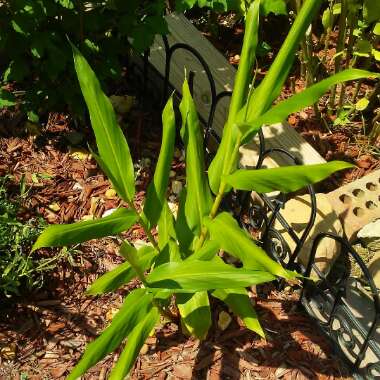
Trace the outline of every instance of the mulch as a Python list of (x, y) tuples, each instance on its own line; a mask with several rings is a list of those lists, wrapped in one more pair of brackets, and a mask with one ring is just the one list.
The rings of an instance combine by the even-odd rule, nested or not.
[[(147, 341), (131, 375), (131, 379), (349, 379), (348, 371), (334, 353), (331, 345), (299, 307), (297, 301), (297, 292), (290, 289), (280, 292), (269, 284), (252, 298), (267, 334), (267, 341), (242, 327), (240, 320), (234, 319), (225, 331), (218, 329), (218, 315), (225, 307), (216, 302), (213, 311), (214, 324), (206, 341), (201, 342), (185, 336), (177, 325), (164, 321)], [(125, 295), (139, 284), (135, 281), (113, 293), (97, 297), (86, 296), (85, 289), (97, 278), (123, 261), (117, 254), (120, 239), (106, 238), (76, 246), (73, 253), (74, 263), (61, 262), (54, 271), (47, 274), (43, 288), (26, 297), (3, 300), (0, 315), (0, 379), (64, 379), (84, 351), (86, 344), (94, 339), (110, 322), (120, 306)], [(15, 187), (24, 174), (29, 192), (25, 201), (23, 217), (42, 215), (49, 223), (66, 223), (93, 216), (97, 217), (123, 203), (117, 197), (107, 196), (110, 184), (89, 156), (79, 159), (69, 151), (65, 135), (70, 132), (69, 122), (58, 115), (49, 119), (41, 136), (0, 137), (0, 174), (13, 174)], [(108, 356), (85, 375), (84, 379), (105, 379), (118, 357), (118, 352)], [(136, 206), (140, 207), (151, 172), (151, 167), (142, 165), (139, 170)], [(153, 159), (159, 148), (158, 139), (151, 130), (150, 147), (141, 153)], [(144, 233), (136, 226), (123, 236), (130, 241), (145, 240)], [(178, 154), (172, 169), (182, 176), (183, 166)], [(45, 250), (41, 254), (54, 254), (55, 250)]]

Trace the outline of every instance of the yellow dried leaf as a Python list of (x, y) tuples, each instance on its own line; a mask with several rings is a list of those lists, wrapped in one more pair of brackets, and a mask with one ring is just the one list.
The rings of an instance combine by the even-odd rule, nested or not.
[(218, 324), (219, 329), (223, 331), (226, 330), (232, 321), (232, 319), (230, 315), (227, 312), (223, 311), (219, 313)]

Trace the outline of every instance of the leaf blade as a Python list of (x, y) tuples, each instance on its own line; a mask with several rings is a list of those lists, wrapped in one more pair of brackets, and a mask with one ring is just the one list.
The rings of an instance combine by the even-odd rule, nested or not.
[(201, 261), (197, 260), (189, 261), (184, 261), (180, 263), (168, 263), (154, 269), (146, 278), (147, 283), (150, 288), (155, 288), (174, 289), (176, 293), (202, 291), (213, 289), (220, 289), (226, 287), (226, 280), (231, 287), (244, 287), (260, 283), (274, 280), (276, 278), (268, 272), (255, 270), (243, 269), (238, 269), (226, 264), (221, 259), (210, 261)]
[(75, 67), (82, 92), (89, 111), (92, 127), (94, 131), (98, 148), (99, 155), (107, 169), (112, 175), (113, 185), (116, 190), (122, 199), (129, 203), (132, 201), (135, 193), (134, 174), (133, 164), (128, 144), (124, 135), (117, 123), (116, 116), (109, 98), (103, 92), (99, 82), (95, 74), (84, 57), (74, 45), (72, 47)]
[(120, 357), (112, 371), (109, 378), (111, 380), (115, 380), (124, 379), (126, 375), (130, 372), (137, 357), (141, 349), (149, 335), (157, 323), (158, 323), (160, 314), (157, 308), (153, 307), (146, 316), (133, 330), (129, 335), (125, 348), (121, 354)]
[(183, 86), (183, 95), (180, 107), (182, 118), (181, 136), (186, 148), (186, 183), (187, 195), (185, 201), (185, 214), (188, 225), (195, 235), (200, 233), (203, 217), (210, 212), (212, 205), (212, 197), (205, 173), (204, 156), (203, 141), (203, 137), (198, 116), (194, 102), (192, 98), (187, 80), (185, 80)]
[(274, 191), (280, 191), (284, 193), (293, 192), (303, 188), (309, 184), (318, 182), (326, 178), (336, 171), (355, 167), (349, 163), (338, 161), (333, 161), (328, 163), (311, 165), (282, 167), (269, 169), (249, 170), (237, 170), (226, 178), (227, 183), (236, 189), (240, 190), (255, 191), (259, 193), (268, 193)]
[(211, 239), (217, 241), (223, 250), (238, 258), (243, 263), (243, 267), (249, 269), (264, 270), (274, 275), (285, 278), (293, 278), (297, 276), (297, 274), (287, 271), (278, 263), (271, 259), (264, 250), (255, 245), (251, 238), (239, 227), (235, 219), (230, 214), (223, 212), (213, 219), (205, 218), (205, 223), (210, 233)]
[(207, 291), (202, 291), (192, 294), (176, 294), (176, 301), (181, 317), (181, 322), (187, 331), (201, 340), (205, 339), (211, 325), (211, 313), (209, 299)]
[(238, 288), (236, 289), (219, 289), (212, 292), (212, 296), (216, 297), (228, 305), (235, 315), (239, 316), (243, 321), (246, 327), (252, 331), (256, 332), (260, 336), (265, 339), (265, 334), (263, 329), (260, 323), (256, 312), (250, 300), (246, 289), (242, 288)]
[(138, 220), (138, 216), (135, 211), (123, 208), (120, 208), (108, 216), (100, 219), (64, 225), (52, 225), (46, 228), (39, 237), (33, 247), (32, 252), (40, 248), (47, 247), (57, 247), (66, 246), (72, 244), (78, 244), (91, 239), (100, 238), (107, 236), (115, 235), (128, 229)]
[(174, 154), (175, 134), (176, 127), (175, 122), (175, 116), (173, 106), (173, 98), (171, 97), (168, 101), (163, 111), (162, 118), (163, 129), (162, 136), (162, 142), (160, 152), (155, 171), (153, 180), (149, 186), (143, 212), (148, 221), (148, 228), (150, 229), (157, 224), (163, 208), (169, 180), (170, 169)]
[(81, 359), (71, 372), (67, 378), (67, 380), (74, 380), (78, 378), (94, 365), (108, 354), (115, 350), (126, 336), (131, 332), (141, 319), (147, 315), (152, 308), (152, 296), (146, 292), (146, 289), (142, 289), (140, 288), (133, 291), (127, 296), (121, 309), (115, 316), (110, 326), (95, 340), (88, 345)]

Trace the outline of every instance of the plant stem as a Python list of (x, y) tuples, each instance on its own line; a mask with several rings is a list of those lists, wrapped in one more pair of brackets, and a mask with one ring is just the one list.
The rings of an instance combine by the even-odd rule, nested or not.
[[(219, 190), (217, 195), (213, 203), (209, 216), (211, 220), (215, 218), (218, 212), (219, 208), (224, 196), (227, 185), (223, 179), (220, 184)], [(239, 131), (236, 142), (229, 161), (225, 161), (228, 163), (223, 171), (223, 175), (227, 175), (230, 174), (239, 153), (239, 150), (242, 139), (242, 135)], [(207, 227), (203, 225), (201, 231), (195, 250), (199, 250), (203, 245), (207, 236), (208, 231)], [(238, 126), (236, 125), (233, 127), (238, 128)]]
[[(348, 19), (348, 25), (350, 29), (348, 44), (347, 48), (346, 63), (346, 69), (351, 68), (355, 65), (356, 61), (355, 59), (351, 60), (351, 55), (352, 57), (355, 36), (354, 35), (354, 31), (357, 25), (357, 18), (356, 14), (350, 14), (350, 16)], [(345, 83), (342, 83), (340, 91), (340, 96), (338, 106), (338, 113), (340, 113), (342, 109), (343, 105), (344, 98), (346, 86)]]
[[(347, 7), (347, 0), (342, 0), (341, 5), (341, 12), (339, 20), (339, 31), (337, 44), (336, 53), (337, 54), (343, 53), (346, 34), (346, 29)], [(334, 85), (331, 91), (329, 105), (329, 111), (331, 115), (333, 109), (335, 105), (335, 100), (337, 85)], [(341, 70), (341, 66), (342, 56), (340, 55), (335, 58), (335, 66), (334, 73), (337, 74)]]
[(138, 212), (132, 201), (130, 201), (129, 203), (128, 201), (128, 206), (134, 211), (135, 211), (138, 216), (138, 220), (137, 223), (140, 224), (146, 234), (149, 241), (158, 252), (160, 252), (160, 249), (156, 241), (146, 223)]

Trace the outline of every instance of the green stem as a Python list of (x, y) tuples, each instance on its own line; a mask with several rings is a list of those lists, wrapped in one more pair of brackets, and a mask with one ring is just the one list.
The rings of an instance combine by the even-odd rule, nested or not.
[(139, 215), (137, 223), (140, 224), (144, 231), (149, 241), (158, 252), (160, 252), (160, 249), (156, 241), (146, 223), (138, 212), (132, 201), (130, 201), (129, 203), (128, 201), (128, 206)]
[[(217, 195), (213, 203), (209, 216), (211, 220), (215, 218), (218, 212), (219, 208), (224, 196), (227, 185), (223, 179), (220, 184), (219, 190)], [(223, 172), (224, 176), (230, 174), (238, 157), (240, 145), (242, 140), (242, 135), (239, 131), (237, 138), (230, 160), (228, 164)], [(208, 231), (207, 227), (203, 224), (201, 231), (196, 247), (196, 251), (200, 249), (203, 245), (207, 236)], [(235, 128), (239, 128), (236, 125)]]
[[(346, 30), (347, 8), (347, 0), (342, 0), (341, 7), (341, 14), (339, 20), (339, 31), (337, 45), (336, 54), (343, 53), (346, 34)], [(335, 99), (336, 95), (337, 85), (334, 85), (331, 91), (330, 99), (329, 104), (329, 110), (331, 114), (335, 104)], [(341, 70), (341, 66), (342, 56), (340, 55), (335, 58), (335, 68), (334, 73), (337, 74)]]

